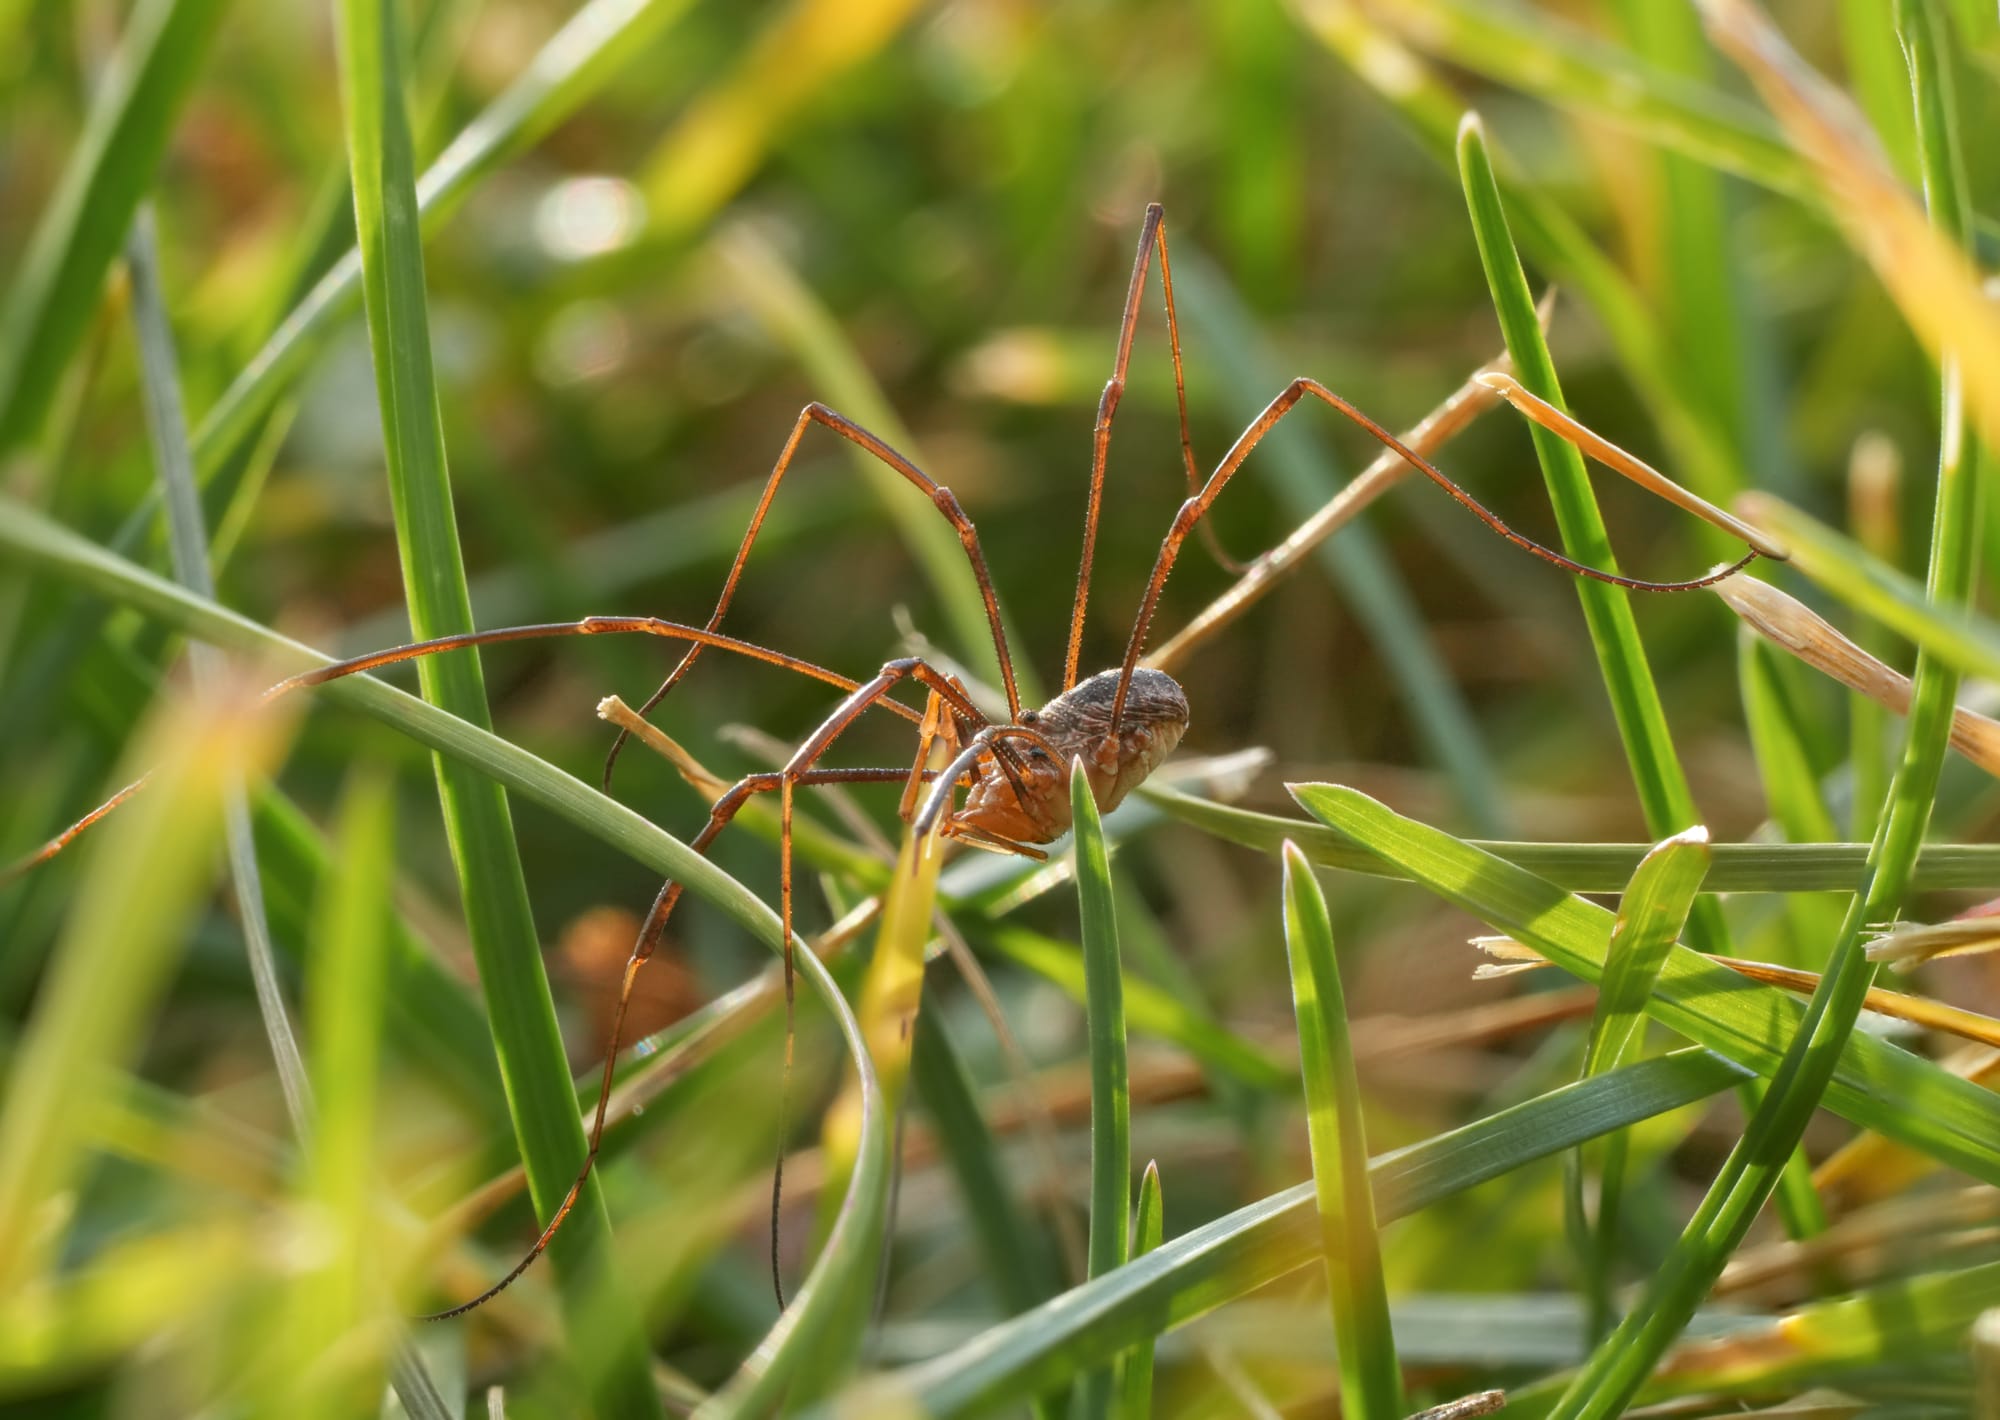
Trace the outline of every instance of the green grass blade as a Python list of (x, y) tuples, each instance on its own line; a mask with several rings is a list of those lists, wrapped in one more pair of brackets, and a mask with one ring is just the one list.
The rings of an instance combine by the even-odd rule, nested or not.
[[(366, 309), (398, 543), (413, 630), (420, 639), (469, 630), (472, 624), (448, 476), (431, 351), (414, 173), (395, 9), (385, 0), (344, 0), (339, 9), (340, 67)], [(463, 766), (440, 758), (436, 766), (446, 828), (517, 1135), (539, 1217), (549, 1217), (572, 1185), (585, 1145), (504, 790)], [(594, 1294), (613, 1287), (608, 1216), (593, 1176), (551, 1249), (573, 1323), (615, 1308), (594, 1306)], [(614, 1339), (599, 1331), (606, 1369), (590, 1378), (597, 1404), (610, 1414), (659, 1414), (636, 1325)], [(426, 698), (483, 729), (489, 726), (483, 679), (476, 652), (424, 659), (418, 670)]]
[(1742, 177), (1792, 198), (1810, 200), (1816, 188), (1800, 157), (1785, 144), (1775, 125), (1752, 105), (1657, 63), (1653, 46), (1636, 53), (1605, 42), (1549, 14), (1498, 0), (1403, 0), (1378, 12), (1406, 38), (1448, 62), (1594, 120), (1602, 119), (1706, 168)]
[[(1091, 1083), (1090, 1201), (1087, 1258), (1087, 1278), (1098, 1279), (1125, 1265), (1128, 1256), (1131, 1197), (1130, 1106), (1122, 966), (1118, 942), (1114, 896), (1101, 823), (1081, 758), (1072, 764), (1070, 783), (1077, 885), (1087, 994), (1087, 1022)], [(1084, 1417), (1106, 1414), (1112, 1402), (1116, 1368), (1108, 1366), (1084, 1374), (1077, 1385), (1075, 1414)]]
[[(1296, 840), (1314, 865), (1370, 875), (1408, 878), (1407, 868), (1370, 852), (1336, 830), (1298, 818), (1255, 812), (1150, 786), (1140, 794), (1176, 817), (1228, 841), (1276, 855), (1286, 839)], [(1712, 845), (1713, 865), (1703, 887), (1713, 893), (1838, 891), (1851, 892), (1860, 881), (1869, 846), (1863, 843), (1741, 844)], [(1467, 841), (1466, 845), (1505, 861), (1567, 891), (1577, 893), (1619, 893), (1652, 845)], [(1930, 844), (1918, 859), (1914, 882), (1919, 889), (2000, 889), (2000, 850), (1988, 845)], [(8, 531), (0, 517), (0, 538)]]
[[(1746, 721), (1771, 817), (1790, 843), (1826, 842), (1838, 837), (1838, 829), (1825, 802), (1800, 731), (1804, 719), (1789, 690), (1775, 649), (1745, 627), (1738, 637), (1738, 668)], [(1837, 933), (1844, 905), (1831, 897), (1802, 893), (1786, 894), (1784, 907), (1791, 939), (1790, 963), (1820, 970)], [(1867, 698), (1853, 697), (1856, 706)]]
[(911, 1070), (944, 1155), (956, 1179), (992, 1287), (1006, 1315), (1018, 1314), (1041, 1302), (1053, 1292), (1049, 1251), (1031, 1230), (1015, 1190), (1006, 1175), (1005, 1162), (995, 1136), (982, 1116), (971, 1075), (938, 1011), (919, 1017)]
[(1331, 927), (1325, 902), (1303, 853), (1288, 843), (1284, 855), (1284, 922), (1301, 1058), (1318, 1219), (1338, 1356), (1342, 1415), (1391, 1419), (1405, 1413), (1401, 1377), (1390, 1321), (1368, 1165), (1361, 1096)]
[[(418, 202), (426, 228), (448, 217), (465, 194), (499, 166), (534, 143), (583, 105), (626, 63), (662, 34), (686, 9), (688, 0), (590, 0), (533, 58), (518, 78), (454, 138), (418, 182)], [(204, 478), (217, 471), (298, 378), (333, 328), (351, 311), (363, 292), (360, 252), (350, 248), (291, 311), (200, 422), (193, 439), (197, 466)]]
[[(1289, 1089), (1296, 1077), (1293, 1071), (1244, 1037), (1205, 1017), (1160, 987), (1133, 976), (1124, 983), (1124, 1010), (1128, 1026), (1135, 1032), (1169, 1041), (1229, 1078), (1260, 1090)], [(1011, 923), (981, 934), (976, 940), (1053, 983), (1079, 1002), (1088, 1002), (1088, 974), (1084, 956), (1077, 947)]]
[[(1155, 1351), (1153, 1336), (1149, 1335), (1124, 1356), (1121, 1382), (1119, 1415), (1125, 1420), (1149, 1420), (1153, 1413), (1152, 1403)], [(1149, 1161), (1141, 1181), (1138, 1205), (1134, 1221), (1131, 1257), (1135, 1262), (1160, 1248), (1164, 1236), (1163, 1197), (1157, 1161)]]
[[(1700, 820), (1670, 735), (1625, 589), (1582, 579), (1577, 590), (1649, 830), (1663, 839)], [(1459, 132), (1460, 171), (1474, 232), (1506, 343), (1522, 386), (1559, 408), (1563, 407), (1561, 391), (1507, 221), (1482, 129), (1475, 115), (1468, 114)], [(1537, 424), (1531, 431), (1567, 554), (1589, 566), (1615, 572), (1616, 564), (1579, 450)], [(1692, 923), (1702, 945), (1710, 951), (1727, 951), (1728, 936), (1720, 911), (1712, 902), (1698, 909)]]
[[(1832, 1102), (1837, 1070), (1858, 1041), (1852, 1031), (1876, 972), (1859, 941), (1866, 924), (1890, 919), (1899, 911), (1930, 816), (1947, 745), (1959, 677), (1933, 657), (1919, 656), (1903, 754), (1872, 849), (1868, 874), (1842, 925), (1827, 966), (1765, 1095), (1686, 1229), (1627, 1320), (1595, 1350), (1553, 1413), (1566, 1419), (1620, 1414), (1712, 1285), (1776, 1184), (1816, 1105)], [(1897, 0), (1897, 23), (1911, 72), (1922, 168), (1932, 222), (1962, 251), (1970, 238), (1944, 19), (1926, 0)], [(1958, 366), (1948, 357), (1943, 367), (1941, 450), (1927, 589), (1933, 603), (1962, 607), (1972, 594), (1979, 529), (1979, 492)]]
[[(1299, 785), (1292, 793), (1309, 811), (1374, 851), (1397, 860), (1431, 891), (1534, 949), (1581, 980), (1600, 980), (1614, 914), (1456, 839), (1398, 814), (1358, 791), (1330, 785)], [(1986, 1179), (2000, 1181), (2000, 1098), (1928, 1062), (1870, 1036), (1848, 1039), (1823, 1103), (1828, 1109)], [(1773, 988), (1759, 986), (1683, 947), (1676, 946), (1661, 969), (1646, 1011), (1653, 1019), (1767, 1077), (1776, 1074), (1802, 1015), (1799, 1005)]]
[[(1710, 863), (1706, 829), (1695, 827), (1660, 843), (1641, 861), (1623, 895), (1606, 950), (1605, 965), (1581, 1074), (1587, 1079), (1636, 1060), (1643, 1041), (1644, 1009), (1660, 970), (1681, 932)], [(1599, 1181), (1594, 1221), (1584, 1198), (1590, 1150), (1582, 1146), (1569, 1158), (1566, 1216), (1581, 1245), (1586, 1283), (1587, 1337), (1600, 1337), (1611, 1325), (1611, 1267), (1615, 1254), (1627, 1138), (1622, 1132), (1604, 1138), (1595, 1154)]]
[(60, 1250), (63, 1230), (50, 1203), (73, 1187), (95, 1108), (93, 1101), (145, 1040), (147, 1024), (188, 937), (188, 926), (208, 892), (225, 784), (251, 761), (269, 758), (273, 727), (213, 704), (179, 703), (142, 742), (123, 779), (153, 767), (153, 788), (108, 825), (101, 842), (90, 844), (81, 886), (0, 1092), (0, 1293), (19, 1293)]
[(51, 398), (96, 309), (105, 273), (117, 255), (175, 126), (174, 121), (219, 24), (227, 0), (147, 0), (135, 7), (91, 105), (86, 126), (35, 229), (0, 314), (0, 454), (36, 437)]
[[(387, 1320), (389, 1289), (373, 1271), (378, 1250), (369, 1245), (376, 1231), (374, 1135), (387, 969), (387, 946), (393, 871), (393, 804), (388, 780), (364, 769), (356, 772), (340, 804), (334, 869), (325, 886), (306, 986), (317, 1115), (312, 1127), (308, 1193), (336, 1242), (293, 1288), (298, 1315), (287, 1336), (298, 1348), (292, 1384), (313, 1376), (291, 1399), (307, 1416), (356, 1414), (380, 1391), (383, 1358), (378, 1349), (354, 1345), (353, 1334)], [(343, 1355), (343, 1364), (328, 1368), (316, 1364), (329, 1355)]]
[[(1670, 446), (1675, 467), (1683, 481), (1713, 500), (1723, 500), (1743, 484), (1744, 474), (1731, 449), (1728, 434), (1707, 417), (1702, 391), (1681, 355), (1672, 348), (1638, 290), (1567, 212), (1529, 183), (1508, 179), (1504, 191), (1515, 229), (1529, 256), (1593, 311)], [(1314, 36), (1397, 111), (1440, 165), (1452, 168), (1463, 103), (1458, 88), (1348, 5), (1325, 5), (1308, 8), (1303, 18)]]
[[(1029, 1313), (986, 1331), (962, 1348), (850, 1389), (813, 1419), (825, 1420), (833, 1414), (897, 1414), (899, 1406), (915, 1404), (928, 1416), (949, 1417), (991, 1413), (1017, 1395), (1055, 1385), (1135, 1344), (1320, 1260), (1321, 1243), (1313, 1185), (1309, 1181), (1244, 1207), (1176, 1238), (1107, 1277), (1082, 1284)], [(1387, 1223), (1600, 1134), (1707, 1097), (1746, 1078), (1741, 1068), (1705, 1050), (1688, 1050), (1562, 1087), (1470, 1125), (1372, 1161), (1370, 1173), (1379, 1221)]]

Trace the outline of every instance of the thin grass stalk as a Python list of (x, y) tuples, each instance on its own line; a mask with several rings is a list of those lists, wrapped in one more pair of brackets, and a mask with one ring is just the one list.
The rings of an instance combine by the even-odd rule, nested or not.
[(1369, 1170), (1361, 1094), (1326, 902), (1303, 854), (1289, 842), (1284, 849), (1283, 890), (1285, 933), (1299, 1043), (1323, 1262), (1327, 1279), (1340, 1378), (1341, 1414), (1363, 1420), (1393, 1420), (1405, 1413), (1401, 1376), (1390, 1319)]
[[(1131, 1180), (1129, 1068), (1127, 1058), (1122, 967), (1117, 934), (1115, 903), (1101, 822), (1081, 758), (1073, 762), (1070, 783), (1076, 875), (1087, 992), (1087, 1027), (1091, 1082), (1090, 1201), (1086, 1277), (1097, 1280), (1123, 1266), (1128, 1259)], [(1108, 1413), (1115, 1391), (1116, 1367), (1109, 1365), (1085, 1373), (1077, 1383), (1074, 1413), (1083, 1420)]]
[[(387, 0), (341, 0), (338, 11), (339, 57), (366, 307), (398, 544), (413, 630), (420, 639), (470, 630), (472, 621), (450, 490), (430, 344), (414, 170), (395, 7)], [(446, 828), (518, 1138), (539, 1217), (549, 1217), (570, 1187), (586, 1148), (504, 791), (461, 765), (441, 759), (435, 763)], [(550, 1249), (573, 1325), (598, 1312), (590, 1295), (612, 1285), (609, 1222), (594, 1176)], [(599, 1408), (610, 1414), (659, 1414), (641, 1340), (628, 1315), (625, 1332), (585, 1331), (606, 1362), (589, 1380)], [(426, 698), (483, 729), (491, 725), (477, 652), (427, 658), (417, 668)]]
[[(1148, 1335), (1123, 1356), (1119, 1415), (1125, 1420), (1151, 1420), (1155, 1354), (1154, 1338)], [(1160, 1248), (1164, 1237), (1163, 1196), (1157, 1161), (1149, 1161), (1142, 1177), (1133, 1227), (1131, 1259), (1136, 1261)]]
[(35, 438), (57, 387), (96, 310), (105, 273), (117, 255), (175, 126), (174, 121), (219, 25), (228, 0), (147, 0), (135, 7), (94, 95), (84, 130), (29, 241), (0, 317), (0, 454)]
[[(1959, 676), (1932, 656), (1920, 654), (1905, 745), (1863, 882), (1844, 921), (1829, 964), (1771, 1087), (1679, 1241), (1626, 1323), (1595, 1351), (1552, 1413), (1561, 1419), (1615, 1415), (1624, 1409), (1718, 1275), (1778, 1180), (1778, 1172), (1826, 1091), (1876, 971), (1859, 939), (1867, 923), (1889, 919), (1900, 909), (1930, 814), (1944, 758)], [(1910, 69), (1926, 197), (1932, 222), (1960, 250), (1970, 242), (1944, 20), (1925, 0), (1897, 0), (1897, 25)], [(1941, 453), (1927, 587), (1932, 603), (1960, 607), (1970, 596), (1976, 569), (1979, 495), (1956, 360), (1948, 354), (1941, 367)]]

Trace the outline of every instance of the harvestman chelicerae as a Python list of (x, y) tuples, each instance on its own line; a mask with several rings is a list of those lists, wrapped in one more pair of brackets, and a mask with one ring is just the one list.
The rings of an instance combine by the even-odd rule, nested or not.
[[(1070, 828), (1069, 765), (1079, 759), (1100, 811), (1112, 810), (1174, 750), (1188, 725), (1187, 698), (1171, 675), (1138, 664), (1164, 585), (1187, 539), (1265, 434), (1308, 396), (1338, 411), (1513, 544), (1572, 574), (1635, 590), (1680, 591), (1712, 585), (1762, 555), (1783, 558), (1783, 549), (1534, 397), (1503, 373), (1481, 378), (1524, 412), (1608, 466), (1744, 540), (1752, 550), (1723, 569), (1687, 582), (1652, 582), (1588, 567), (1517, 532), (1395, 435), (1315, 380), (1297, 377), (1265, 407), (1204, 480), (1192, 448), (1162, 207), (1146, 210), (1123, 312), (1114, 364), (1096, 413), (1082, 548), (1059, 695), (1038, 709), (1023, 706), (990, 572), (974, 526), (952, 493), (877, 436), (817, 402), (803, 409), (776, 460), (707, 623), (700, 628), (648, 617), (612, 616), (473, 632), (373, 652), (294, 675), (267, 690), (265, 698), (444, 651), (541, 638), (622, 633), (653, 635), (688, 643), (688, 649), (639, 713), (656, 708), (708, 648), (732, 652), (833, 685), (846, 696), (779, 770), (748, 774), (719, 795), (690, 847), (702, 854), (751, 798), (774, 791), (779, 798), (780, 895), (789, 1071), (794, 1004), (792, 832), (794, 791), (801, 786), (902, 783), (899, 814), (917, 832), (1034, 858)], [(860, 447), (922, 491), (959, 535), (982, 599), (1008, 709), (1004, 721), (986, 716), (958, 678), (917, 655), (891, 660), (865, 682), (719, 631), (775, 495), (807, 430), (816, 423)], [(1112, 423), (1122, 396), (1149, 265), (1158, 252), (1188, 496), (1163, 539), (1118, 666), (1079, 680), (1078, 669)], [(546, 1249), (579, 1197), (600, 1151), (625, 1020), (637, 973), (655, 952), (683, 887), (668, 879), (652, 903), (624, 969), (586, 1151), (575, 1180), (529, 1250), (502, 1278), (473, 1299), (435, 1315), (438, 1320), (471, 1311), (507, 1287)], [(819, 762), (856, 720), (878, 706), (919, 726), (913, 766), (833, 768)], [(144, 785), (129, 785), (19, 866), (43, 862)], [(927, 692), (922, 713), (889, 694), (907, 680)], [(603, 766), (606, 787), (628, 731), (621, 730)], [(929, 767), (940, 748), (950, 758), (942, 770)], [(773, 1223), (776, 1227), (779, 1182), (773, 1181)]]

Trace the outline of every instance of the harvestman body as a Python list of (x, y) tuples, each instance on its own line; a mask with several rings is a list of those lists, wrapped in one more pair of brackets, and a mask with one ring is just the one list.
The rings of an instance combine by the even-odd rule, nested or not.
[[(1187, 698), (1172, 676), (1138, 664), (1164, 584), (1186, 541), (1258, 442), (1308, 395), (1347, 417), (1510, 542), (1573, 574), (1638, 590), (1675, 591), (1710, 585), (1762, 555), (1783, 558), (1783, 548), (1614, 447), (1502, 375), (1486, 381), (1529, 416), (1656, 493), (1743, 538), (1753, 550), (1726, 569), (1686, 582), (1649, 582), (1587, 567), (1516, 532), (1418, 453), (1342, 398), (1310, 378), (1295, 379), (1254, 420), (1205, 480), (1199, 474), (1189, 435), (1181, 356), (1162, 210), (1156, 203), (1145, 212), (1113, 368), (1096, 416), (1082, 551), (1060, 693), (1039, 709), (1023, 708), (989, 570), (974, 527), (953, 495), (880, 438), (816, 402), (802, 411), (774, 466), (707, 625), (695, 627), (653, 618), (613, 616), (468, 633), (380, 651), (307, 671), (271, 687), (264, 698), (428, 655), (497, 643), (568, 635), (647, 634), (688, 643), (689, 649), (639, 713), (657, 706), (707, 648), (719, 649), (775, 665), (844, 690), (847, 696), (777, 771), (746, 775), (718, 797), (690, 848), (704, 852), (750, 797), (775, 791), (780, 799), (780, 889), (788, 1025), (793, 1006), (791, 829), (794, 789), (830, 784), (902, 783), (901, 817), (915, 826), (971, 845), (1034, 857), (1070, 829), (1069, 765), (1080, 759), (1098, 808), (1108, 812), (1143, 782), (1177, 746), (1189, 724)], [(819, 424), (867, 451), (921, 490), (957, 531), (982, 596), (1008, 708), (1005, 721), (989, 720), (957, 679), (916, 656), (892, 660), (866, 683), (719, 631), (765, 516), (808, 426)], [(1163, 540), (1119, 665), (1079, 680), (1078, 667), (1112, 421), (1123, 391), (1149, 261), (1158, 250), (1189, 495)], [(628, 962), (605, 1053), (601, 1086), (584, 1157), (574, 1183), (524, 1258), (484, 1293), (436, 1317), (457, 1316), (482, 1304), (514, 1281), (547, 1246), (579, 1197), (600, 1151), (616, 1061), (637, 972), (655, 952), (683, 886), (669, 879), (651, 906)], [(918, 725), (918, 750), (912, 767), (828, 768), (819, 761), (853, 723), (876, 706)], [(20, 866), (42, 862), (143, 786), (145, 779), (128, 786)], [(914, 680), (928, 693), (924, 712), (891, 697), (890, 690)], [(622, 730), (604, 765), (606, 786), (627, 733)], [(951, 756), (944, 770), (928, 768), (939, 745)]]

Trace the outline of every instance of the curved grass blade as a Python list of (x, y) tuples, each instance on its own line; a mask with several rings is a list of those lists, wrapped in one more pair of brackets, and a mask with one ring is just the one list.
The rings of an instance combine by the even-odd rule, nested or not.
[[(1082, 760), (1073, 761), (1070, 782), (1076, 873), (1087, 996), (1087, 1022), (1091, 1083), (1090, 1197), (1087, 1277), (1096, 1280), (1124, 1266), (1128, 1258), (1131, 1179), (1129, 1073), (1126, 1046), (1122, 966), (1118, 942), (1114, 897), (1101, 822)], [(1076, 1413), (1086, 1416), (1107, 1414), (1114, 1394), (1115, 1366), (1085, 1372), (1077, 1384)]]
[[(1372, 853), (1338, 831), (1310, 821), (1247, 810), (1147, 785), (1138, 793), (1175, 817), (1224, 839), (1275, 855), (1287, 839), (1296, 840), (1314, 865), (1376, 876), (1410, 878), (1409, 869)], [(1760, 844), (1712, 844), (1713, 863), (1703, 889), (1714, 893), (1852, 891), (1860, 879), (1869, 845), (1858, 843)], [(1651, 845), (1466, 841), (1468, 846), (1522, 868), (1553, 885), (1574, 893), (1618, 893), (1650, 849)], [(1920, 890), (2000, 888), (2000, 849), (1992, 845), (1929, 844), (1918, 859), (1913, 885)], [(0, 518), (0, 538), (8, 531)]]
[(1401, 1377), (1390, 1321), (1369, 1172), (1361, 1098), (1330, 921), (1323, 896), (1302, 853), (1292, 844), (1285, 845), (1283, 883), (1285, 933), (1300, 1048), (1318, 1220), (1339, 1364), (1342, 1415), (1390, 1420), (1405, 1413)]
[[(414, 635), (424, 639), (473, 629), (449, 481), (431, 350), (414, 172), (396, 13), (389, 0), (342, 0), (338, 12), (340, 70), (366, 310), (398, 546)], [(437, 760), (436, 774), (465, 916), (487, 1001), (494, 1042), (538, 1216), (549, 1217), (570, 1188), (585, 1146), (504, 790), (456, 762)], [(550, 1249), (573, 1325), (593, 1317), (606, 1366), (589, 1380), (599, 1406), (607, 1412), (643, 1416), (660, 1412), (631, 1313), (620, 1335), (606, 1329), (613, 1306), (594, 1306), (592, 1294), (615, 1292), (608, 1216), (594, 1175)], [(426, 698), (483, 729), (490, 725), (477, 653), (455, 653), (422, 661), (417, 672)]]
[[(1636, 1060), (1643, 1041), (1644, 1010), (1662, 965), (1681, 933), (1710, 862), (1706, 829), (1698, 826), (1661, 842), (1642, 861), (1624, 892), (1606, 949), (1605, 965), (1581, 1071), (1585, 1079)], [(1597, 1150), (1598, 1206), (1593, 1220), (1584, 1195), (1590, 1149), (1581, 1146), (1569, 1159), (1565, 1217), (1581, 1245), (1588, 1311), (1586, 1335), (1595, 1340), (1611, 1325), (1611, 1270), (1618, 1234), (1619, 1206), (1629, 1137), (1621, 1131), (1602, 1140)]]
[[(1149, 1420), (1153, 1413), (1152, 1400), (1155, 1351), (1153, 1338), (1149, 1335), (1124, 1356), (1120, 1392), (1120, 1414), (1124, 1420)], [(1135, 1261), (1155, 1251), (1163, 1242), (1163, 1197), (1157, 1161), (1149, 1161), (1141, 1181), (1138, 1205), (1134, 1220), (1131, 1256)]]
[[(1292, 793), (1313, 814), (1402, 865), (1430, 890), (1539, 952), (1582, 980), (1600, 980), (1613, 915), (1475, 847), (1398, 814), (1358, 791), (1330, 785), (1298, 785)], [(1952, 1076), (1934, 1064), (1872, 1037), (1858, 1035), (1845, 1042), (1823, 1106), (1989, 1181), (2000, 1182), (2000, 1098)], [(1773, 988), (1757, 986), (1698, 954), (1676, 945), (1662, 966), (1646, 1011), (1653, 1019), (1767, 1077), (1776, 1074), (1802, 1015), (1798, 1005)]]
[[(982, 1415), (1002, 1409), (1021, 1393), (1040, 1391), (1111, 1359), (1116, 1353), (1319, 1260), (1321, 1251), (1313, 1185), (1308, 1182), (1263, 1199), (1174, 1239), (1104, 1278), (1074, 1288), (1033, 1311), (990, 1329), (951, 1353), (857, 1385), (811, 1415), (820, 1420), (839, 1414), (898, 1414), (908, 1405), (935, 1417)], [(1379, 1222), (1386, 1223), (1597, 1135), (1699, 1100), (1748, 1077), (1742, 1068), (1709, 1051), (1685, 1050), (1587, 1081), (1572, 1083), (1462, 1128), (1377, 1159), (1369, 1167)]]
[[(1678, 758), (1625, 589), (1594, 581), (1578, 580), (1577, 591), (1649, 831), (1663, 839), (1700, 819)], [(1471, 221), (1503, 333), (1522, 387), (1559, 409), (1564, 408), (1559, 384), (1510, 231), (1478, 116), (1468, 113), (1459, 129), (1459, 166)], [(1588, 565), (1612, 572), (1617, 565), (1578, 449), (1537, 424), (1530, 431), (1550, 494), (1565, 552)], [(1697, 905), (1691, 924), (1700, 945), (1710, 951), (1727, 951), (1729, 938), (1719, 907), (1712, 901)]]
[(118, 252), (175, 126), (174, 122), (222, 17), (227, 0), (147, 0), (134, 8), (52, 200), (37, 223), (0, 318), (0, 454), (34, 438), (56, 388), (97, 307), (104, 276)]

